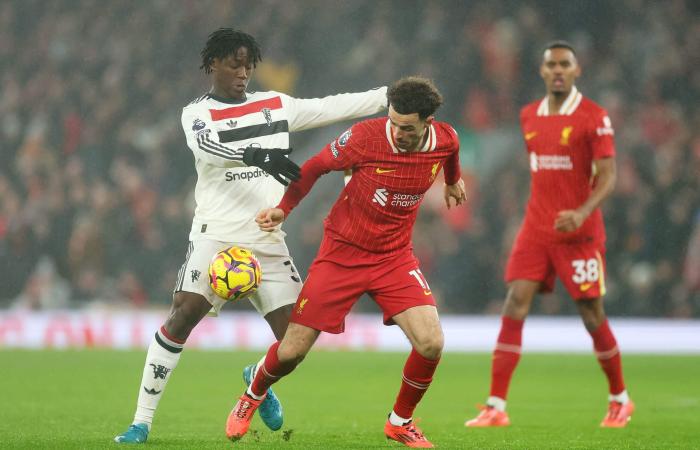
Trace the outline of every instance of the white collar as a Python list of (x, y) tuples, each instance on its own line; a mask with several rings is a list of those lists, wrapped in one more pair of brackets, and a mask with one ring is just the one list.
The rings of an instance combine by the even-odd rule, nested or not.
[[(426, 139), (424, 144), (419, 151), (422, 152), (429, 152), (435, 149), (437, 144), (436, 139), (436, 133), (433, 124), (431, 123), (427, 130), (428, 134), (428, 138)], [(393, 136), (391, 132), (391, 124), (389, 119), (387, 119), (385, 127), (386, 129), (386, 137), (394, 153), (404, 153), (408, 151), (403, 149), (396, 146)]]
[[(573, 114), (581, 102), (582, 98), (582, 95), (575, 86), (573, 86), (571, 92), (561, 106), (558, 112), (559, 115), (569, 115)], [(546, 95), (540, 103), (537, 110), (537, 116), (550, 116), (549, 107), (549, 95)]]

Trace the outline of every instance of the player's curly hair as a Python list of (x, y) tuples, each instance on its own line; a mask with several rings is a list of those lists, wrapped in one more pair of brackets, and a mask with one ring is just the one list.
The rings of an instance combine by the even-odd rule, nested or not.
[(207, 74), (211, 73), (211, 68), (214, 58), (222, 59), (236, 52), (239, 48), (243, 47), (247, 48), (249, 57), (254, 67), (262, 60), (262, 54), (261, 49), (254, 37), (244, 32), (228, 28), (220, 28), (209, 35), (208, 39), (201, 53), (202, 61), (200, 68), (204, 70)]
[(418, 113), (420, 119), (425, 119), (434, 114), (437, 109), (442, 105), (443, 101), (442, 96), (431, 80), (425, 78), (414, 76), (402, 78), (395, 82), (387, 91), (387, 98), (389, 103), (395, 111), (401, 114), (407, 114)]

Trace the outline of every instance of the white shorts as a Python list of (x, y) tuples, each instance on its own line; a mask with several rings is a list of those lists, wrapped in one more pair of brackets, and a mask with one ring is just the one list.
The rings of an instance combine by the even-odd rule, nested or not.
[(262, 271), (262, 281), (256, 292), (247, 297), (258, 312), (263, 316), (283, 306), (296, 303), (302, 284), (300, 275), (296, 269), (285, 243), (267, 244), (241, 244), (208, 240), (197, 240), (189, 243), (185, 261), (179, 272), (174, 292), (185, 291), (203, 295), (212, 305), (212, 309), (209, 315), (216, 316), (221, 308), (227, 301), (217, 296), (209, 286), (208, 275), (208, 267), (213, 256), (219, 251), (234, 245), (238, 245), (252, 251), (260, 262)]

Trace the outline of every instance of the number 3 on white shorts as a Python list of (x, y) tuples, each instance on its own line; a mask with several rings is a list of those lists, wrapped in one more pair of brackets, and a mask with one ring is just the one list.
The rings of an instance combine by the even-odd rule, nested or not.
[(577, 284), (597, 282), (600, 276), (599, 260), (592, 258), (587, 260), (581, 259), (571, 261), (575, 271), (575, 272), (571, 279)]
[(420, 270), (421, 269), (415, 269), (408, 272), (411, 276), (415, 277), (420, 285), (423, 289), (426, 295), (430, 295), (431, 291), (431, 290), (425, 278)]

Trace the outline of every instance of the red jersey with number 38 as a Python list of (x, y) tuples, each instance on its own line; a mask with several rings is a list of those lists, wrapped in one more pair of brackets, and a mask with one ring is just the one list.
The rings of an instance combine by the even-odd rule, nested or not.
[(556, 232), (554, 225), (559, 211), (576, 209), (586, 201), (593, 189), (593, 160), (614, 157), (615, 152), (613, 138), (614, 132), (606, 111), (594, 102), (586, 98), (574, 87), (558, 113), (549, 114), (547, 97), (524, 107), (520, 115), (521, 126), (530, 162), (531, 190), (522, 231), (532, 238), (543, 242), (605, 242), (605, 232), (601, 210), (597, 209), (589, 216), (578, 230), (568, 233)]

